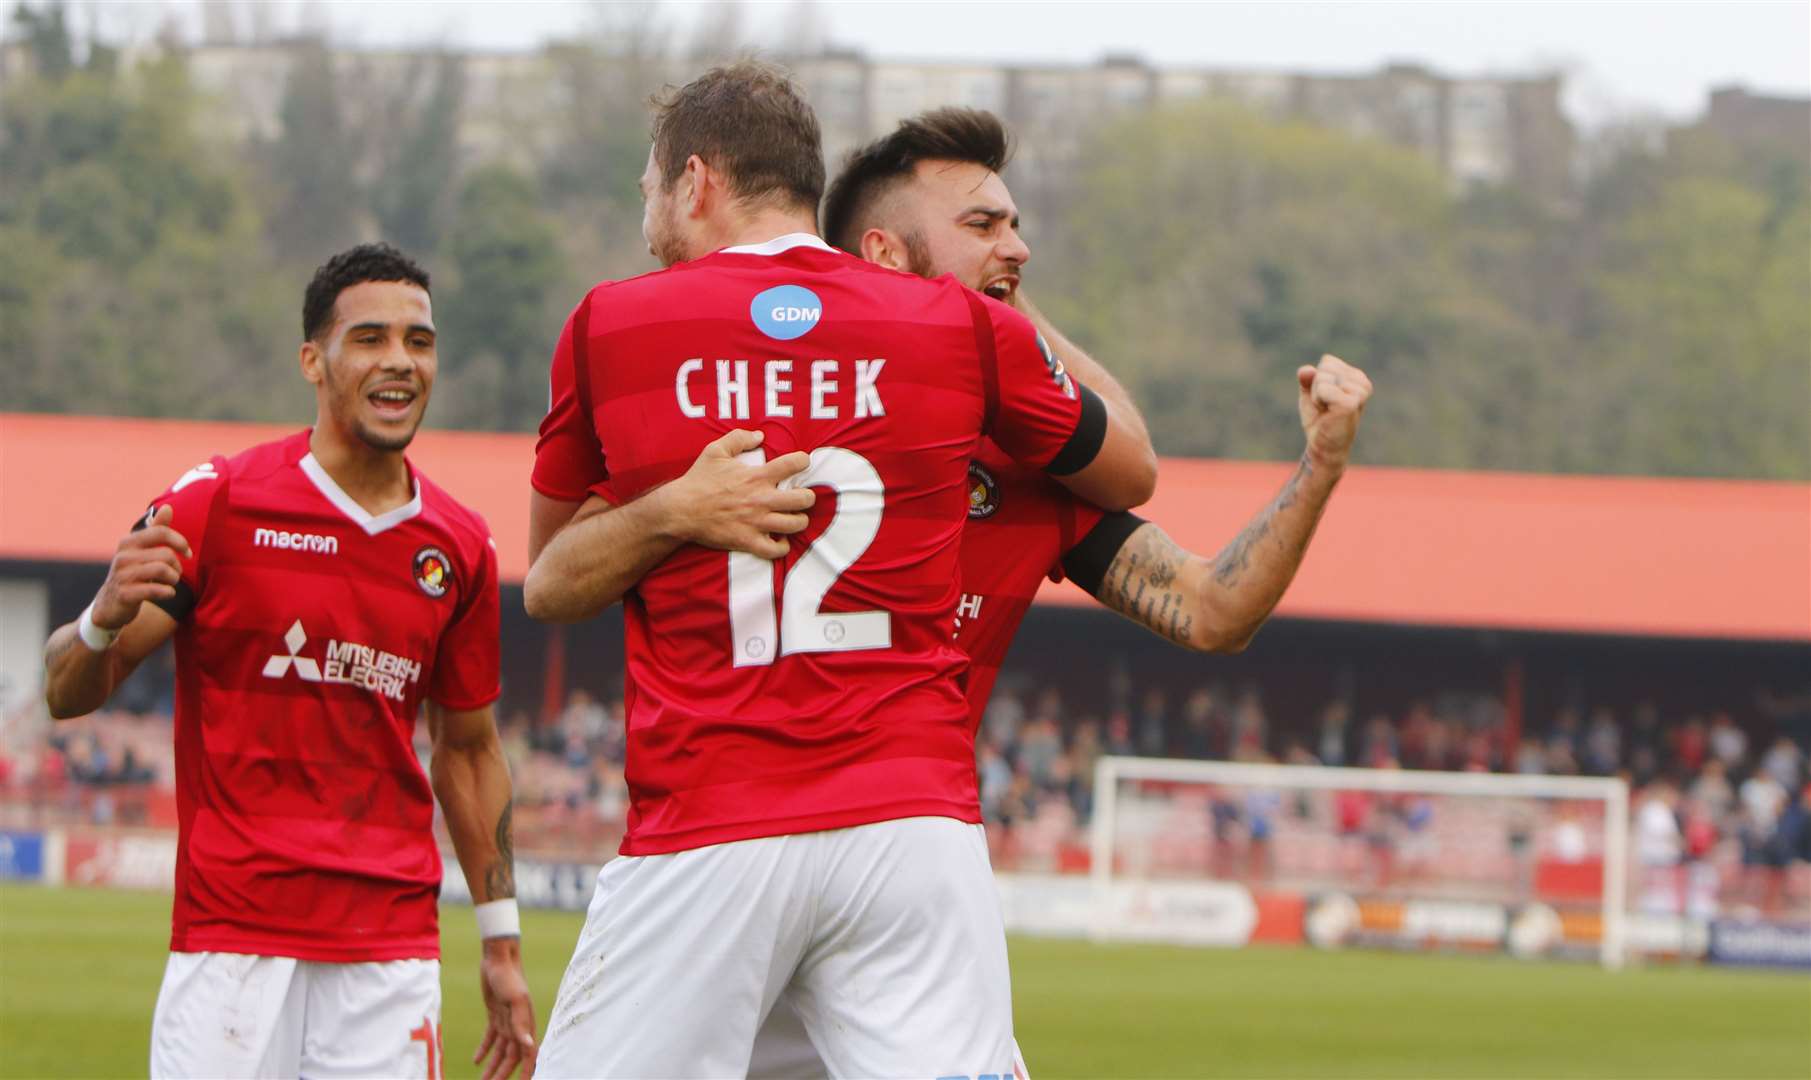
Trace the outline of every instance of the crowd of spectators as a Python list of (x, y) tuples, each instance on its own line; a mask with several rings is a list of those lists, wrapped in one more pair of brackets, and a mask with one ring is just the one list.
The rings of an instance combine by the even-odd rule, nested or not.
[[(1070, 709), (1060, 691), (1023, 677), (1004, 677), (985, 713), (977, 742), (978, 788), (997, 856), (1010, 862), (1024, 844), (1054, 850), (1080, 842), (1093, 811), (1095, 762), (1103, 754), (1298, 764), (1628, 777), (1634, 789), (1635, 858), (1645, 867), (1723, 866), (1709, 892), (1765, 908), (1776, 905), (1780, 867), (1811, 860), (1811, 784), (1799, 736), (1811, 699), (1758, 695), (1744, 706), (1744, 724), (1730, 711), (1667, 718), (1653, 702), (1628, 708), (1563, 709), (1550, 718), (1530, 717), (1512, 747), (1504, 707), (1490, 695), (1453, 693), (1415, 702), (1398, 713), (1356, 712), (1345, 699), (1326, 702), (1313, 717), (1273, 718), (1258, 686), (1199, 685), (1175, 695), (1155, 686), (1130, 703), (1096, 716)], [(539, 722), (517, 711), (500, 724), (516, 787), (519, 850), (608, 851), (620, 835), (627, 804), (621, 696), (600, 700), (578, 689), (558, 715)], [(0, 739), (0, 790), (32, 790), (92, 817), (115, 818), (118, 806), (93, 794), (112, 788), (172, 788), (173, 766), (168, 718), (112, 711), (83, 721), (20, 734), (30, 717), (8, 718), (8, 736)]]

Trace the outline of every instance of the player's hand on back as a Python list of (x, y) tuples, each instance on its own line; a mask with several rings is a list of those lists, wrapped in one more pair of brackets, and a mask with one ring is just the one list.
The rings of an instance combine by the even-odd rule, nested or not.
[(1317, 366), (1303, 366), (1298, 369), (1298, 407), (1307, 441), (1307, 452), (1315, 463), (1344, 467), (1348, 459), (1362, 413), (1372, 393), (1372, 383), (1362, 370), (1332, 355), (1324, 355)]
[(192, 554), (188, 541), (171, 526), (174, 511), (166, 504), (157, 508), (148, 525), (129, 533), (120, 541), (106, 578), (94, 602), (91, 618), (95, 626), (105, 630), (118, 630), (132, 622), (144, 602), (172, 598), (181, 577), (180, 559)]
[(481, 960), (481, 987), (487, 1015), (486, 1030), (472, 1062), (483, 1066), (482, 1080), (506, 1080), (520, 1066), (523, 1080), (532, 1080), (538, 1049), (535, 1040), (535, 1017), (529, 990), (521, 962), (519, 937), (501, 937), (485, 940)]
[(806, 513), (815, 502), (815, 494), (808, 488), (783, 488), (779, 485), (809, 467), (809, 455), (799, 450), (759, 464), (742, 458), (765, 440), (761, 432), (737, 428), (706, 446), (686, 474), (661, 489), (676, 534), (686, 541), (719, 550), (747, 552), (770, 560), (785, 556), (789, 547), (784, 537), (802, 531), (808, 523)]

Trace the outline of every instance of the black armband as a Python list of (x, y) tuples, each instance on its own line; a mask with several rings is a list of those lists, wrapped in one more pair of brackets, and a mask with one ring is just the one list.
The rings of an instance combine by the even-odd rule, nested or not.
[[(154, 599), (149, 602), (167, 613), (178, 622), (184, 621), (193, 611), (197, 603), (197, 599), (193, 590), (186, 581), (179, 580), (174, 586), (174, 595), (168, 598)], [(134, 523), (130, 531), (135, 532), (143, 530), (149, 526), (157, 508), (155, 502)]]
[(1108, 424), (1108, 416), (1105, 403), (1095, 392), (1076, 382), (1081, 406), (1079, 421), (1069, 439), (1044, 469), (1047, 474), (1059, 477), (1074, 474), (1095, 460), (1105, 440)]
[(1065, 574), (1088, 593), (1097, 597), (1107, 571), (1130, 536), (1148, 522), (1134, 513), (1122, 511), (1105, 514), (1089, 533), (1063, 556), (1062, 563)]

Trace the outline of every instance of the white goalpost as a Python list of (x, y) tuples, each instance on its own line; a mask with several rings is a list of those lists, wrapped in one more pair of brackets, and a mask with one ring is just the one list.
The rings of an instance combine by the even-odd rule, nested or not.
[(1559, 936), (1562, 919), (1546, 901), (1555, 889), (1569, 889), (1566, 926), (1588, 925), (1604, 967), (1621, 968), (1628, 944), (1629, 790), (1622, 779), (1345, 768), (1105, 756), (1096, 762), (1090, 842), (1097, 938), (1140, 937), (1120, 916), (1127, 890), (1154, 895), (1179, 888), (1231, 888), (1240, 895), (1334, 896), (1350, 911), (1387, 903), (1418, 916), (1464, 920), (1466, 912), (1494, 911), (1511, 946), (1524, 931), (1507, 913), (1532, 911), (1530, 934)]

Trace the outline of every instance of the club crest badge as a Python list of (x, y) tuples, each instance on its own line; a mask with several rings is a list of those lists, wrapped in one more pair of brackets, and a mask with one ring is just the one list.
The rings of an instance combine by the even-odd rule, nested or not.
[(968, 516), (972, 519), (982, 519), (992, 516), (999, 508), (1000, 494), (999, 487), (990, 473), (978, 463), (971, 462), (968, 469), (969, 491)]
[(450, 562), (444, 552), (434, 546), (426, 546), (417, 551), (413, 560), (413, 574), (415, 582), (426, 595), (433, 598), (444, 597), (453, 582)]

